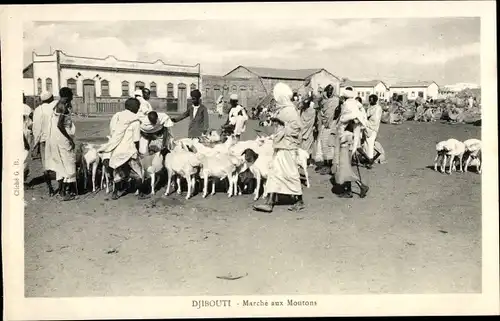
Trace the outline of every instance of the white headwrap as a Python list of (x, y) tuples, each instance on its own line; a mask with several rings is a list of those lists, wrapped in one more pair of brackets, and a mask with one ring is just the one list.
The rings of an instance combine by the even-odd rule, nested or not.
[[(354, 89), (350, 90), (344, 89), (343, 92), (343, 96), (347, 98), (355, 98), (356, 96), (356, 91), (355, 93)], [(346, 87), (349, 88), (353, 88), (351, 87)]]
[(276, 109), (280, 109), (287, 106), (290, 106), (294, 107), (294, 106), (291, 100), (293, 95), (293, 92), (289, 86), (281, 82), (276, 84), (273, 90), (273, 95), (274, 99), (276, 102)]

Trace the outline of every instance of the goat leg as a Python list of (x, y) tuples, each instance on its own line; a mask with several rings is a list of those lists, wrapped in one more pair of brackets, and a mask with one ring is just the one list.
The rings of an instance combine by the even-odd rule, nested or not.
[(261, 177), (260, 173), (256, 173), (254, 174), (256, 181), (256, 183), (254, 195), (254, 201), (258, 200), (258, 199), (260, 195)]
[[(178, 174), (176, 179), (177, 187), (177, 194), (179, 194), (180, 196), (181, 192), (181, 178)], [(189, 184), (188, 185), (189, 187)]]
[(450, 159), (449, 164), (448, 174), (451, 174), (452, 168), (454, 164), (454, 157), (455, 159), (454, 155), (450, 155)]
[(434, 171), (437, 171), (438, 161), (440, 155), (438, 154), (437, 154), (434, 160)]
[(155, 173), (152, 173), (150, 174), (151, 178), (151, 196), (154, 196), (155, 194)]
[(444, 173), (446, 170), (446, 165), (447, 155), (445, 154), (444, 153), (443, 158), (441, 165), (441, 173)]
[(203, 190), (202, 197), (205, 198), (206, 198), (206, 197), (208, 193), (208, 173), (204, 171), (203, 174), (204, 185)]
[(166, 189), (164, 195), (167, 196), (169, 195), (170, 188), (172, 181), (172, 177), (173, 173), (169, 170), (167, 170), (168, 179)]
[(96, 177), (98, 162), (96, 161), (92, 163), (92, 183), (93, 191), (95, 194), (96, 190)]
[(190, 175), (186, 177), (187, 185), (188, 189), (187, 194), (185, 198), (187, 200), (191, 197), (192, 187)]

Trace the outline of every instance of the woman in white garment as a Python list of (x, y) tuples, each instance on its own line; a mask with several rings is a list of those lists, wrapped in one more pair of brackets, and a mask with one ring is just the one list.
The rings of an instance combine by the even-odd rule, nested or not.
[(265, 204), (254, 206), (254, 210), (265, 212), (272, 212), (273, 208), (277, 201), (277, 194), (291, 195), (294, 199), (294, 205), (288, 209), (294, 211), (299, 211), (305, 208), (302, 196), (302, 189), (300, 175), (298, 168), (297, 155), (301, 142), (302, 123), (298, 112), (291, 100), (292, 98), (292, 90), (285, 83), (279, 83), (274, 87), (273, 94), (276, 104), (276, 111), (271, 119), (276, 125), (273, 141), (274, 154), (266, 185), (269, 196)]
[(218, 115), (218, 117), (219, 119), (223, 117), (224, 113), (224, 104), (223, 95), (220, 95), (217, 100), (216, 103), (216, 108)]
[(366, 127), (366, 115), (361, 111), (359, 103), (355, 99), (355, 93), (351, 87), (347, 87), (344, 92), (346, 99), (341, 108), (341, 112), (336, 124), (335, 147), (335, 159), (332, 168), (332, 172), (335, 177), (335, 183), (340, 186), (342, 190), (338, 197), (348, 198), (352, 198), (351, 182), (356, 182), (360, 188), (360, 197), (365, 198), (369, 188), (361, 182), (360, 178), (354, 173), (352, 165), (352, 158), (354, 154), (359, 146), (361, 131)]
[(73, 98), (73, 94), (71, 89), (67, 87), (63, 87), (60, 91), (60, 99), (55, 107), (49, 122), (49, 127), (45, 153), (46, 169), (56, 172), (56, 179), (59, 183), (59, 194), (64, 201), (74, 200), (77, 191), (76, 186), (76, 160), (74, 136), (76, 129), (70, 115), (71, 106), (71, 102)]

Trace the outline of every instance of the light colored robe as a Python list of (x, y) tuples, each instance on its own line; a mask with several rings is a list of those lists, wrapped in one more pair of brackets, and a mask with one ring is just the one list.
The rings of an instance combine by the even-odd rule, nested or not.
[[(46, 170), (50, 170), (56, 172), (56, 180), (63, 180), (64, 183), (76, 182), (76, 157), (75, 150), (70, 150), (71, 148), (69, 140), (62, 134), (58, 127), (58, 123), (60, 114), (54, 111), (50, 119), (45, 149), (45, 166)], [(66, 118), (64, 125), (68, 134), (72, 137), (75, 135), (76, 129), (69, 115), (64, 115)]]
[[(242, 106), (238, 105), (237, 106), (231, 109), (229, 113), (229, 122), (230, 124), (235, 126), (234, 130), (234, 134), (236, 135), (240, 135), (244, 132), (246, 131), (246, 123), (248, 120), (248, 116), (246, 112)], [(238, 114), (241, 110), (243, 115), (238, 115)]]
[(134, 143), (140, 140), (140, 124), (138, 115), (133, 113), (128, 110), (123, 111), (119, 112), (113, 117), (117, 118), (112, 119), (111, 134), (110, 140), (99, 149), (98, 152), (103, 153), (110, 153), (109, 167), (116, 169), (124, 164), (131, 159), (137, 159), (138, 153)]

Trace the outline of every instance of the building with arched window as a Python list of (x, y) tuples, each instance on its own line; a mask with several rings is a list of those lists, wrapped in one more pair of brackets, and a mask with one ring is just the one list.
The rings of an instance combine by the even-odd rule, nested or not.
[[(23, 82), (25, 95), (40, 95), (44, 90), (48, 90), (57, 98), (60, 88), (67, 86), (74, 91), (74, 108), (78, 108), (79, 104), (86, 104), (98, 109), (101, 102), (109, 105), (116, 104), (123, 104), (124, 100), (132, 95), (135, 88), (149, 88), (151, 92), (151, 105), (155, 108), (165, 108), (168, 96), (170, 103), (174, 104), (180, 99), (184, 105), (172, 106), (171, 110), (183, 111), (187, 106), (191, 86), (202, 88), (200, 73), (200, 65), (169, 65), (160, 60), (153, 62), (130, 61), (120, 60), (113, 56), (102, 58), (83, 57), (67, 55), (59, 49), (48, 55), (37, 54), (33, 51), (32, 62), (23, 71)], [(186, 88), (180, 91), (185, 97), (178, 97), (180, 84), (185, 84)], [(94, 109), (89, 112), (99, 112)], [(115, 109), (122, 109), (121, 105)]]

